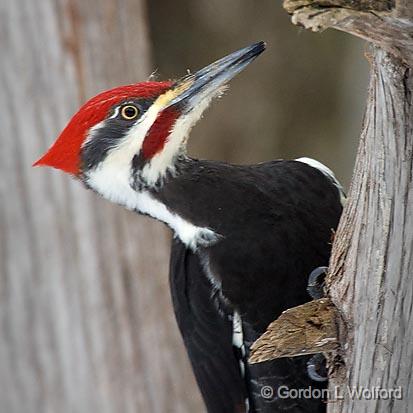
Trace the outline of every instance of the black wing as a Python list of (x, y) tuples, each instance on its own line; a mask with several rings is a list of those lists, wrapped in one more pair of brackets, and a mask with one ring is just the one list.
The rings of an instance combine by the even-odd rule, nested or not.
[[(321, 398), (310, 399), (285, 397), (289, 389), (323, 389), (327, 385), (310, 380), (307, 373), (306, 364), (309, 357), (286, 358), (247, 366), (245, 378), (241, 374), (239, 363), (239, 353), (232, 345), (233, 326), (229, 310), (218, 306), (212, 295), (213, 287), (202, 269), (198, 256), (190, 251), (179, 240), (173, 240), (170, 268), (170, 286), (175, 314), (198, 385), (209, 413), (249, 413), (291, 412), (322, 413), (326, 411), (325, 401)], [(244, 338), (248, 356), (248, 348), (260, 335), (252, 325), (243, 322)], [(244, 402), (248, 398), (249, 410)]]
[(211, 296), (213, 292), (213, 287), (204, 272), (197, 256), (185, 247), (181, 242), (174, 240), (171, 253), (170, 272), (170, 286), (175, 314), (196, 379), (209, 413), (238, 413), (246, 411), (245, 402), (247, 394), (244, 380), (241, 375), (238, 360), (232, 344), (232, 322), (223, 308), (219, 309), (215, 301)]

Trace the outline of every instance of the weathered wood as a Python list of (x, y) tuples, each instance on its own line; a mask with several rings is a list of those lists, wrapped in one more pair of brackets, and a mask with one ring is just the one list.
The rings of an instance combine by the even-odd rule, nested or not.
[(287, 0), (283, 2), (285, 10), (289, 13), (293, 13), (303, 8), (311, 6), (313, 9), (313, 13), (324, 8), (332, 8), (347, 9), (355, 11), (364, 11), (366, 12), (371, 11), (375, 12), (382, 11), (391, 11), (395, 4), (394, 0), (357, 0), (359, 1), (351, 0)]
[(258, 363), (282, 357), (291, 357), (309, 354), (316, 354), (322, 352), (332, 351), (337, 349), (339, 340), (338, 335), (338, 329), (339, 319), (334, 306), (329, 299), (324, 299), (315, 300), (287, 310), (282, 313), (278, 319), (273, 322), (268, 326), (267, 330), (251, 347), (249, 363)]
[[(413, 288), (411, 276), (413, 272), (413, 156), (413, 108), (412, 91), (413, 81), (411, 69), (404, 67), (398, 60), (381, 50), (376, 50), (371, 57), (372, 69), (368, 108), (348, 204), (337, 233), (337, 241), (333, 251), (331, 272), (329, 282), (329, 294), (350, 326), (343, 355), (346, 364), (333, 373), (330, 387), (341, 386), (341, 393), (347, 397), (344, 402), (331, 404), (330, 412), (407, 412), (411, 408), (413, 357)], [(402, 387), (403, 400), (351, 400), (345, 386), (370, 388), (377, 386), (386, 389)]]
[[(298, 1), (285, 0), (296, 22), (317, 30), (332, 27), (363, 37), (374, 43), (368, 54), (371, 65), (371, 77), (368, 102), (355, 169), (348, 200), (335, 239), (327, 284), (328, 294), (348, 326), (339, 355), (343, 363), (335, 364), (330, 376), (330, 388), (333, 396), (328, 411), (336, 413), (367, 412), (410, 412), (413, 393), (413, 328), (413, 285), (411, 277), (413, 270), (413, 76), (413, 3), (409, 0), (397, 1), (390, 12), (361, 11), (342, 1), (305, 1), (306, 5), (294, 8)], [(351, 397), (349, 389), (372, 389), (376, 386), (382, 389), (401, 389), (401, 399), (397, 397), (368, 399), (361, 397)], [(334, 398), (339, 393), (344, 399)], [(329, 11), (328, 2), (333, 6)]]
[(399, 3), (391, 1), (320, 0), (284, 0), (284, 6), (288, 12), (292, 14), (292, 22), (303, 26), (314, 31), (319, 31), (332, 28), (346, 32), (372, 42), (401, 59), (412, 68), (413, 64), (413, 20), (410, 19), (413, 7), (413, 0), (407, 0)]
[(114, 1), (70, 0), (7, 0), (0, 3), (0, 108), (1, 142), (0, 167), (0, 411), (5, 413), (86, 412), (112, 413), (129, 412), (197, 412), (203, 409), (173, 317), (167, 283), (169, 237), (161, 225), (109, 204), (57, 171), (32, 169), (31, 164), (51, 143), (81, 102), (102, 89), (145, 79), (150, 72), (144, 3), (139, 0)]

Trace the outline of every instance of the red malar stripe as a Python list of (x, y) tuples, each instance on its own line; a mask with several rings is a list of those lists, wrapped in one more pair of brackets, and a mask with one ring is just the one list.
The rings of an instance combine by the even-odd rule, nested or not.
[(142, 153), (145, 159), (149, 159), (151, 158), (162, 150), (175, 123), (179, 115), (179, 112), (172, 108), (168, 108), (161, 112), (158, 116), (154, 123), (149, 130), (144, 140), (142, 148)]

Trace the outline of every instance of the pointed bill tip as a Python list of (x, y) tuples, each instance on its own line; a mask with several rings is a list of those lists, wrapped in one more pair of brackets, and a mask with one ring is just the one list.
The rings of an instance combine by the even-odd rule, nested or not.
[(266, 46), (266, 42), (260, 41), (236, 51), (214, 62), (192, 74), (186, 76), (175, 84), (173, 98), (168, 100), (167, 106), (171, 106), (176, 104), (185, 105), (190, 109), (197, 105), (203, 97), (220, 90), (224, 86), (234, 77), (239, 73), (265, 50)]

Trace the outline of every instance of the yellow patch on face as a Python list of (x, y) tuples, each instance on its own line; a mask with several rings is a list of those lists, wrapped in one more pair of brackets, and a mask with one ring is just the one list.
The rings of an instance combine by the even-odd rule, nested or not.
[(175, 87), (176, 88), (170, 89), (163, 94), (159, 96), (156, 100), (154, 104), (160, 110), (168, 106), (169, 103), (175, 98), (190, 88), (194, 82), (194, 79), (188, 79), (181, 82)]

